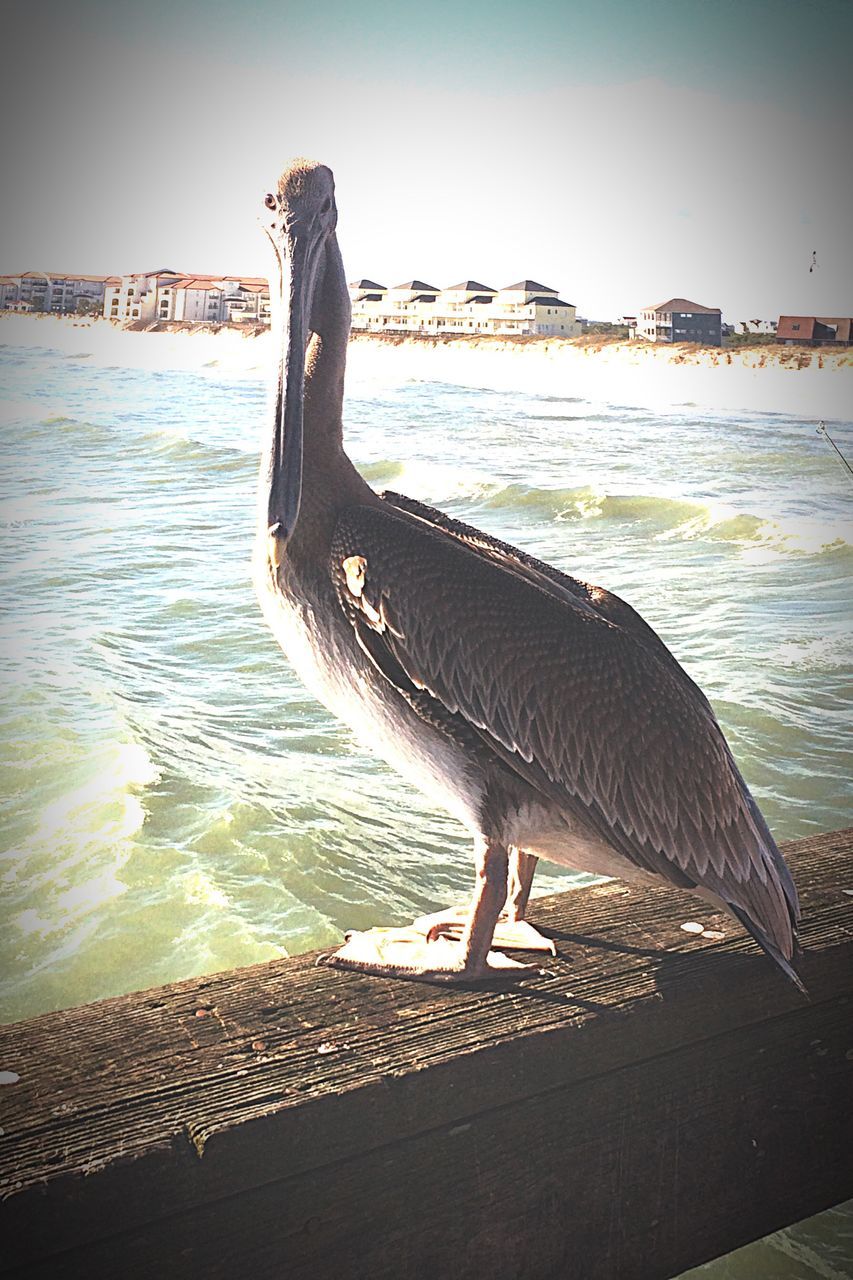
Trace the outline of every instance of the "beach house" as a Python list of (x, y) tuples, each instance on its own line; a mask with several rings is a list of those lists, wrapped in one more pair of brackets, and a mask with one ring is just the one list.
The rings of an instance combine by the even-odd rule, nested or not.
[(688, 300), (682, 297), (674, 297), (662, 303), (645, 308), (640, 314), (636, 330), (637, 336), (651, 342), (684, 343), (690, 342), (720, 347), (722, 343), (722, 331), (721, 312), (719, 308), (712, 308)]
[(580, 326), (577, 322), (575, 306), (560, 299), (557, 290), (530, 280), (523, 280), (500, 290), (494, 302), (494, 332), (499, 334), (573, 336), (580, 332)]
[(853, 318), (845, 317), (790, 316), (781, 315), (776, 330), (777, 343), (788, 345), (806, 345), (810, 346), (841, 345), (848, 346), (853, 345)]

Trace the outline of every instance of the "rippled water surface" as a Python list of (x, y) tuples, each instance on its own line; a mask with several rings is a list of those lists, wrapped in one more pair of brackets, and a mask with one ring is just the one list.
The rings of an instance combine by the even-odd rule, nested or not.
[[(248, 581), (257, 451), (265, 417), (265, 390), (256, 372), (105, 367), (81, 339), (81, 350), (68, 356), (43, 348), (3, 348), (2, 459), (2, 818), (0, 964), (4, 1020), (335, 942), (343, 928), (398, 921), (468, 895), (472, 868), (464, 834), (361, 748), (298, 684), (263, 625)], [(392, 374), (368, 377), (354, 357), (346, 415), (348, 448), (371, 482), (427, 500), (622, 596), (638, 607), (710, 696), (744, 773), (779, 839), (837, 828), (850, 823), (851, 481), (812, 423), (781, 415), (633, 406), (615, 381), (611, 401), (514, 391), (408, 380), (403, 351)], [(836, 1277), (850, 1248), (850, 1220), (841, 1211), (832, 1229), (819, 1229), (820, 1267), (807, 1234), (754, 1246), (770, 1253), (714, 1263), (718, 1276)], [(543, 868), (536, 890), (547, 891), (578, 877)], [(833, 421), (829, 429), (851, 457), (853, 426)]]

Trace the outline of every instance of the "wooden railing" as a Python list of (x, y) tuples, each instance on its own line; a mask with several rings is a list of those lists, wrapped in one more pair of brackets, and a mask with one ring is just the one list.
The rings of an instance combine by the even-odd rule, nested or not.
[[(0, 1272), (26, 1277), (215, 1280), (220, 1278), (456, 1280), (646, 1280), (670, 1276), (853, 1195), (853, 894), (853, 830), (799, 840), (784, 849), (803, 895), (804, 999), (731, 921), (684, 894), (607, 883), (537, 901), (531, 916), (557, 939), (560, 956), (517, 987), (455, 989), (379, 979), (318, 966), (313, 955), (247, 968), (38, 1017), (0, 1031), (0, 1196)], [(682, 930), (685, 921), (705, 924), (712, 937)]]

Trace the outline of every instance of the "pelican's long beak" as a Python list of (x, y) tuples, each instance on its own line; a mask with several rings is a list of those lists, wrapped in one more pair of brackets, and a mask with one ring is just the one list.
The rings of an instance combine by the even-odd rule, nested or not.
[(273, 312), (273, 339), (279, 352), (270, 466), (267, 519), (269, 532), (281, 546), (286, 545), (293, 533), (298, 518), (301, 500), (303, 452), (303, 412), (305, 359), (313, 290), (320, 248), (320, 237), (316, 229), (302, 225), (287, 232), (281, 243), (275, 245), (280, 267), (280, 291)]

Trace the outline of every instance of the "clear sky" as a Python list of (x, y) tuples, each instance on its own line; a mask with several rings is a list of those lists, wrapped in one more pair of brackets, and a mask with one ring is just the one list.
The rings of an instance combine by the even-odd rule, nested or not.
[(442, 288), (470, 276), (497, 288), (528, 276), (554, 287), (586, 317), (613, 318), (676, 294), (723, 309), (726, 320), (773, 317), (784, 311), (853, 315), (853, 2), (849, 0), (528, 0), (274, 0), (29, 0), (13, 4), (4, 25), (0, 271), (37, 269), (119, 273), (168, 266), (177, 270), (265, 275), (268, 250), (255, 222), (263, 194), (288, 158), (302, 153), (329, 163), (337, 177), (340, 240), (349, 279), (367, 275), (389, 286), (416, 276)]

